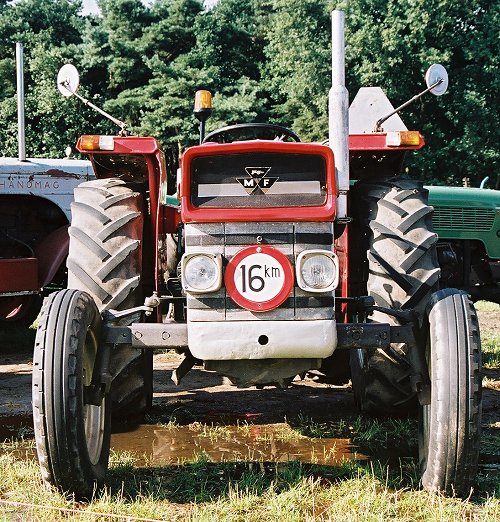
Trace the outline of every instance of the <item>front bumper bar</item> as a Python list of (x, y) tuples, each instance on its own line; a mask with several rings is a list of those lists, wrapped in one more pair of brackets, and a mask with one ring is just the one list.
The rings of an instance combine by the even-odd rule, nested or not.
[[(104, 342), (111, 344), (128, 344), (138, 348), (166, 349), (171, 348), (185, 349), (189, 348), (188, 337), (188, 325), (184, 323), (175, 323), (134, 323), (129, 326), (121, 326), (105, 325), (104, 330)], [(336, 333), (336, 340), (332, 349), (380, 349), (388, 348), (391, 343), (415, 344), (415, 338), (412, 325), (394, 326), (384, 323), (333, 323), (331, 327)], [(299, 324), (303, 321), (285, 322), (289, 326), (295, 323)], [(306, 338), (305, 342), (312, 343), (312, 339)], [(237, 340), (234, 336), (233, 342)]]

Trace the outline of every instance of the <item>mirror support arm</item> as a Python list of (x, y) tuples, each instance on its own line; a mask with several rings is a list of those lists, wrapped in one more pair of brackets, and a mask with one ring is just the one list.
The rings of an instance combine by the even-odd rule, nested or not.
[(62, 86), (69, 91), (87, 106), (99, 113), (103, 116), (107, 118), (121, 128), (120, 135), (125, 137), (127, 134), (127, 124), (116, 118), (111, 115), (105, 111), (101, 109), (85, 98), (80, 95), (75, 91), (71, 90), (69, 82), (66, 80), (60, 83)]
[(377, 121), (374, 128), (374, 132), (384, 132), (381, 125), (388, 119), (393, 115), (404, 109), (411, 104), (421, 97), (425, 94), (444, 82), (444, 78), (440, 78), (426, 89), (398, 107), (392, 111), (392, 112), (378, 120)]

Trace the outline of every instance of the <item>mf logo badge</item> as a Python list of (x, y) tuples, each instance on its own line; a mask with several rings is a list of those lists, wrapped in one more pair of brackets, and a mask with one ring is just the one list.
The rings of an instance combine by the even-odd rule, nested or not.
[(235, 178), (244, 188), (249, 195), (261, 195), (267, 193), (267, 192), (279, 178), (277, 177), (266, 177), (272, 167), (245, 167), (245, 171), (251, 177), (247, 178)]

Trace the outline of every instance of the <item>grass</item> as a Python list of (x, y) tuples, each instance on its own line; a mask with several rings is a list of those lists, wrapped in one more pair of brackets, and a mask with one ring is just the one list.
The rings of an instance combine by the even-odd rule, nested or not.
[(475, 304), (480, 319), (483, 367), (487, 369), (500, 369), (500, 306), (496, 303), (485, 301), (480, 301)]
[(487, 369), (500, 369), (500, 333), (495, 334), (481, 334), (481, 343), (482, 347), (481, 351), (482, 355), (483, 367)]
[[(38, 465), (34, 458), (20, 458), (20, 449), (33, 447), (33, 439), (16, 439), (0, 447), (0, 501), (19, 502), (23, 505), (0, 504), (0, 520), (18, 520), (50, 522), (68, 520), (97, 521), (114, 520), (138, 520), (258, 522), (262, 520), (297, 521), (444, 521), (471, 521), (492, 522), (500, 520), (500, 484), (497, 473), (482, 469), (474, 496), (466, 500), (430, 494), (419, 489), (419, 469), (415, 454), (416, 426), (412, 419), (372, 419), (359, 416), (334, 422), (320, 422), (302, 415), (293, 427), (287, 424), (277, 425), (276, 434), (286, 440), (309, 438), (317, 439), (347, 436), (365, 446), (371, 460), (347, 460), (334, 465), (305, 464), (300, 462), (275, 462), (260, 460), (234, 460), (227, 462), (213, 462), (202, 451), (189, 461), (157, 467), (151, 461), (147, 467), (135, 467), (136, 456), (127, 452), (112, 452), (105, 490), (97, 493), (90, 503), (80, 503), (43, 487)], [(244, 423), (236, 426), (211, 426), (196, 422), (189, 425), (189, 430), (210, 440), (224, 440), (239, 433), (244, 437), (253, 425)], [(483, 441), (482, 449), (489, 455), (500, 455), (499, 438), (489, 434)], [(398, 446), (407, 439), (412, 441), (400, 457), (379, 457), (384, 448)], [(173, 432), (182, 428), (173, 421), (164, 426)]]
[[(77, 503), (42, 487), (38, 466), (33, 460), (21, 461), (8, 452), (0, 456), (0, 468), (6, 471), (0, 479), (0, 499), (56, 508), (0, 505), (0, 516), (5, 520), (42, 520), (46, 522), (68, 520), (108, 520), (109, 518), (92, 514), (97, 512), (134, 517), (174, 521), (260, 521), (265, 520), (296, 521), (356, 521), (360, 520), (375, 521), (448, 521), (453, 520), (494, 521), (500, 518), (500, 501), (498, 496), (482, 495), (468, 501), (434, 495), (418, 490), (418, 475), (414, 459), (402, 459), (397, 466), (389, 467), (377, 461), (363, 464), (350, 461), (334, 467), (330, 466), (304, 465), (298, 462), (283, 463), (253, 462), (211, 463), (202, 455), (192, 462), (180, 465), (134, 469), (130, 454), (113, 455), (106, 488), (87, 504)], [(77, 510), (79, 514), (61, 512), (60, 508)]]
[(497, 312), (497, 314), (500, 310), (500, 305), (496, 303), (489, 301), (479, 301), (475, 303), (475, 307), (478, 312)]
[(319, 423), (304, 416), (299, 416), (299, 423), (296, 429), (301, 433), (310, 437), (347, 438), (362, 452), (379, 456), (387, 453), (387, 449), (391, 448), (390, 452), (392, 456), (405, 455), (415, 455), (418, 449), (417, 438), (417, 422), (413, 419), (400, 419), (396, 418), (378, 419), (357, 416), (348, 421), (344, 420)]

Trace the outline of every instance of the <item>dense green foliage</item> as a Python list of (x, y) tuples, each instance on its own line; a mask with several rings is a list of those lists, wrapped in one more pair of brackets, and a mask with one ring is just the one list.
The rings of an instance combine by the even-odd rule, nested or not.
[(467, 176), (475, 186), (485, 176), (499, 171), (499, 42), (500, 6), (489, 0), (471, 0), (467, 3), (444, 0), (401, 2), (397, 0), (294, 0), (221, 0), (207, 9), (201, 0), (156, 0), (146, 5), (139, 0), (98, 0), (100, 15), (81, 15), (81, 0), (0, 0), (0, 76), (3, 87), (0, 93), (0, 151), (3, 156), (16, 155), (15, 42), (22, 41), (25, 47), (26, 114), (27, 150), (29, 155), (57, 157), (83, 133), (114, 132), (116, 128), (74, 99), (61, 99), (54, 82), (59, 67), (67, 61), (77, 65), (81, 75), (81, 94), (129, 124), (132, 132), (157, 136), (173, 164), (184, 147), (197, 142), (197, 124), (191, 113), (195, 89), (208, 87), (214, 94), (214, 113), (206, 128), (211, 130), (225, 124), (269, 121), (291, 127), (305, 140), (323, 140), (327, 134), (327, 97), (330, 81), (330, 9), (337, 7), (346, 11), (347, 65), (347, 85), (352, 98), (361, 85), (381, 85), (396, 106), (425, 88), (423, 76), (430, 63), (439, 62), (447, 67), (450, 77), (450, 91), (442, 97), (426, 96), (401, 114), (408, 127), (421, 130), (429, 146), (409, 159), (409, 175), (429, 180), (459, 183)]

